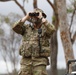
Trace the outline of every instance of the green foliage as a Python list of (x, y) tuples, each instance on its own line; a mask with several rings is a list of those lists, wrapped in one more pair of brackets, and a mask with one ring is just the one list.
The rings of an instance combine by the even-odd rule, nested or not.
[(30, 0), (25, 0), (28, 2)]
[(72, 5), (76, 0), (69, 0)]
[(3, 35), (4, 33), (4, 32), (0, 27), (0, 35)]
[(24, 0), (24, 3), (26, 1), (28, 4), (28, 0), (25, 0)]
[(5, 17), (4, 21), (7, 23), (11, 22), (10, 21), (8, 17)]
[(56, 20), (55, 16), (52, 16), (52, 22), (55, 22), (55, 18)]
[(67, 13), (72, 13), (73, 11), (73, 9), (69, 8), (67, 9)]

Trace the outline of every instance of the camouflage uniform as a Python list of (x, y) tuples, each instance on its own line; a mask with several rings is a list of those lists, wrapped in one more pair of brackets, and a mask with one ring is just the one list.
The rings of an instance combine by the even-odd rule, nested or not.
[(41, 26), (42, 32), (40, 41), (41, 45), (41, 50), (39, 50), (38, 39), (38, 29), (33, 29), (28, 25), (24, 25), (24, 23), (19, 20), (20, 21), (18, 21), (14, 24), (13, 29), (16, 33), (21, 34), (23, 36), (22, 43), (22, 44), (19, 50), (19, 54), (22, 56), (21, 63), (20, 61), (21, 66), (20, 70), (19, 75), (33, 75), (31, 74), (36, 75), (47, 75), (46, 69), (46, 65), (48, 65), (48, 58), (50, 55), (50, 54), (49, 39), (51, 35), (52, 35), (55, 30), (55, 29), (54, 25), (51, 24), (47, 22), (46, 24), (48, 25), (44, 26), (44, 25)]

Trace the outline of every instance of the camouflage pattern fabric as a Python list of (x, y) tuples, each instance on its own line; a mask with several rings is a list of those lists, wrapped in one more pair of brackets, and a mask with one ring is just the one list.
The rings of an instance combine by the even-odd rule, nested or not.
[[(19, 75), (47, 75), (46, 67), (47, 63), (46, 65), (47, 62), (47, 59), (45, 58), (37, 58), (39, 59), (35, 58), (30, 59), (32, 58), (22, 58), (21, 61), (20, 65), (21, 64), (20, 72), (19, 70)], [(45, 63), (42, 63), (43, 62)]]
[[(19, 20), (19, 23), (18, 21), (16, 25), (16, 22), (13, 28), (14, 31), (18, 33), (21, 32), (20, 33), (20, 34), (24, 32), (23, 38), (22, 42), (23, 42), (21, 46), (19, 51), (20, 55), (24, 56), (25, 57), (33, 56), (36, 57), (42, 56), (49, 57), (50, 55), (51, 50), (50, 52), (49, 41), (49, 39), (55, 30), (55, 29), (54, 25), (53, 25), (49, 23), (48, 22), (46, 26), (43, 25), (41, 26), (42, 32), (41, 36), (42, 35), (40, 42), (41, 42), (41, 47), (42, 45), (41, 51), (39, 51), (38, 38), (38, 29), (33, 29), (33, 31), (31, 27), (28, 26), (30, 25), (21, 25), (19, 25), (24, 23), (21, 23)], [(19, 32), (17, 30), (18, 28), (16, 27), (19, 27)], [(23, 26), (25, 27), (23, 28), (22, 26)], [(21, 31), (24, 30), (25, 29), (25, 31)]]
[(42, 34), (40, 35), (42, 35), (40, 40), (41, 46), (41, 51), (39, 50), (38, 39), (38, 29), (33, 29), (33, 31), (31, 27), (28, 26), (30, 25), (22, 25), (24, 24), (20, 21), (18, 21), (18, 22), (14, 24), (13, 29), (16, 33), (21, 34), (23, 38), (22, 41), (22, 45), (20, 46), (19, 53), (22, 57), (21, 62), (21, 66), (20, 70), (19, 75), (47, 75), (46, 69), (46, 65), (50, 64), (47, 62), (49, 62), (48, 59), (49, 55), (50, 57), (50, 53), (51, 51), (49, 45), (49, 40), (51, 36), (55, 30), (55, 29), (54, 25), (51, 24), (47, 22), (45, 27), (44, 25), (41, 26), (42, 32)]
[(23, 33), (23, 28), (22, 30), (23, 26), (19, 26), (24, 24), (22, 21), (21, 23), (19, 19), (16, 23), (15, 21), (15, 25), (14, 23), (12, 30), (13, 29), (16, 33), (21, 34)]

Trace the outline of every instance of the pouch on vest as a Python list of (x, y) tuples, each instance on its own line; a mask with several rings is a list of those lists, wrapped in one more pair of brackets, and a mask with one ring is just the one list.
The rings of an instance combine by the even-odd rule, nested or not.
[(42, 47), (41, 51), (40, 52), (40, 56), (47, 57), (49, 57), (51, 53), (51, 51), (49, 47)]

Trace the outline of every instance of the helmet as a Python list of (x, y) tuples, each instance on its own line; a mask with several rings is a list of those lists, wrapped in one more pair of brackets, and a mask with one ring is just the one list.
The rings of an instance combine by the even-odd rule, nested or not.
[(41, 12), (43, 17), (46, 18), (47, 17), (43, 10), (39, 9), (40, 8), (36, 8), (35, 7), (34, 12)]

